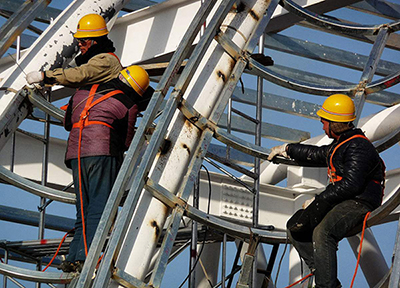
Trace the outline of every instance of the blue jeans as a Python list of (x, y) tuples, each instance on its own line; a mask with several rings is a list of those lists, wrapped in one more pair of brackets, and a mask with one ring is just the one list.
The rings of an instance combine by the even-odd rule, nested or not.
[[(87, 243), (88, 251), (103, 211), (122, 162), (115, 157), (107, 156), (93, 156), (81, 158), (81, 165), (82, 197), (85, 225)], [(76, 212), (75, 233), (69, 248), (69, 253), (66, 260), (72, 262), (86, 260), (81, 213), (80, 195), (79, 188), (79, 180), (78, 159), (71, 160), (76, 200)]]
[(369, 207), (361, 203), (354, 200), (347, 200), (340, 203), (330, 210), (320, 223), (316, 227), (312, 233), (312, 242), (303, 242), (295, 240), (288, 229), (288, 235), (291, 242), (310, 269), (315, 274), (316, 287), (321, 288), (336, 288), (338, 284), (337, 275), (337, 257), (336, 252), (338, 248), (338, 242), (347, 236), (354, 228), (362, 223), (367, 212), (371, 211)]

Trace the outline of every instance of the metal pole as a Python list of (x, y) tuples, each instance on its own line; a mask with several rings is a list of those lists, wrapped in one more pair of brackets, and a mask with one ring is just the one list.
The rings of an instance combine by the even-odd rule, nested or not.
[[(15, 158), (16, 132), (13, 132), (13, 134), (11, 137), (11, 156), (10, 171), (14, 173)], [(21, 38), (22, 37), (18, 36), (16, 42), (16, 60), (17, 64), (19, 63), (21, 46)]]
[(389, 288), (397, 288), (399, 287), (400, 279), (400, 218), (399, 220), (395, 246), (394, 249), (394, 255), (392, 272), (390, 277), (389, 284)]
[[(228, 101), (227, 121), (227, 131), (230, 135), (231, 132), (231, 128), (232, 112), (232, 98), (230, 97)], [(226, 153), (226, 157), (229, 161), (230, 157), (230, 146), (227, 146)]]
[[(49, 144), (50, 134), (50, 115), (46, 114), (44, 126), (44, 144), (43, 148), (42, 169), (42, 174), (41, 185), (45, 186), (47, 185), (48, 167)], [(44, 238), (45, 218), (45, 209), (41, 209), (40, 212), (39, 224), (38, 239), (41, 240)], [(45, 207), (46, 202), (46, 198), (41, 197), (40, 202), (40, 207)], [(46, 90), (46, 100), (50, 103), (50, 92)], [(40, 271), (41, 269), (41, 261), (39, 261), (37, 265), (37, 270)], [(36, 286), (38, 288), (41, 286), (40, 283), (37, 283)]]
[[(192, 235), (191, 239), (190, 256), (190, 263), (189, 272), (190, 274), (188, 287), (190, 288), (194, 288), (195, 286), (196, 281), (195, 268), (197, 256), (197, 241), (198, 225), (197, 221), (192, 221)], [(198, 177), (193, 190), (193, 207), (198, 208), (199, 206), (199, 196), (200, 174), (199, 172)]]
[[(4, 250), (4, 263), (7, 264), (8, 264), (8, 250)], [(7, 279), (8, 277), (4, 275), (3, 276), (3, 287), (6, 288), (7, 288)]]
[(224, 233), (223, 238), (223, 243), (222, 260), (222, 264), (221, 287), (224, 288), (225, 288), (226, 269), (226, 251), (227, 239), (227, 235), (228, 234)]
[(356, 119), (354, 123), (356, 127), (361, 115), (361, 114), (365, 101), (366, 97), (365, 90), (366, 85), (371, 81), (374, 75), (382, 53), (386, 43), (389, 35), (389, 31), (388, 27), (382, 27), (379, 32), (373, 46), (367, 62), (366, 62), (364, 70), (359, 83), (359, 89), (356, 93), (354, 98), (354, 102), (356, 110)]
[[(262, 109), (263, 87), (263, 77), (257, 77), (257, 91), (256, 114), (256, 121), (255, 141), (255, 145), (261, 146), (261, 137)], [(260, 182), (259, 178), (260, 170), (260, 159), (257, 157), (255, 157), (254, 168), (254, 172), (257, 177), (254, 181), (253, 211), (253, 227), (257, 227), (259, 222), (259, 194)], [(257, 252), (255, 252), (254, 256), (253, 275), (253, 280), (252, 282), (255, 286), (257, 277)], [(259, 39), (259, 53), (264, 54), (264, 42), (265, 37), (263, 32)]]

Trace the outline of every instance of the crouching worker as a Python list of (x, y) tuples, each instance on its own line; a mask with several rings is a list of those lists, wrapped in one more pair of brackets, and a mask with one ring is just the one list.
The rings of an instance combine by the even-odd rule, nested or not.
[(120, 72), (117, 78), (105, 83), (83, 86), (71, 97), (65, 114), (64, 123), (65, 130), (70, 131), (65, 160), (67, 166), (72, 169), (73, 178), (76, 197), (76, 212), (75, 233), (69, 249), (69, 253), (65, 261), (61, 265), (60, 269), (66, 272), (81, 271), (84, 262), (109, 195), (123, 160), (123, 154), (128, 148), (134, 135), (137, 114), (145, 109), (153, 91), (149, 84), (149, 77), (146, 71), (139, 66), (130, 66)]
[(372, 144), (360, 129), (354, 127), (352, 122), (355, 118), (355, 108), (352, 100), (347, 95), (335, 94), (326, 99), (322, 107), (317, 113), (321, 118), (323, 129), (328, 137), (334, 139), (331, 144), (319, 147), (311, 145), (293, 144), (286, 144), (272, 148), (268, 160), (272, 160), (275, 155), (279, 155), (301, 161), (305, 161), (328, 166), (329, 183), (323, 192), (316, 196), (312, 202), (308, 202), (288, 220), (287, 225), (289, 239), (309, 268), (315, 274), (316, 288), (331, 288), (342, 287), (337, 277), (337, 254), (338, 242), (353, 232), (357, 233), (361, 231), (361, 225), (367, 213), (373, 210), (381, 205), (383, 195), (385, 166), (378, 153)]

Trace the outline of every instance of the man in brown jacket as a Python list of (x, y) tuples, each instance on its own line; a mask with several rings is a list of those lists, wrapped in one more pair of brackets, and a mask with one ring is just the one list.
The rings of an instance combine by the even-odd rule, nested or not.
[(74, 36), (78, 43), (81, 54), (74, 59), (78, 67), (62, 69), (61, 67), (53, 70), (47, 70), (43, 72), (39, 71), (33, 71), (28, 73), (26, 77), (28, 84), (42, 83), (51, 85), (58, 84), (74, 88), (81, 87), (90, 84), (107, 82), (117, 77), (119, 73), (123, 68), (117, 56), (113, 53), (115, 50), (113, 43), (107, 36), (108, 32), (104, 18), (96, 14), (88, 14), (80, 19), (77, 27), (77, 31)]

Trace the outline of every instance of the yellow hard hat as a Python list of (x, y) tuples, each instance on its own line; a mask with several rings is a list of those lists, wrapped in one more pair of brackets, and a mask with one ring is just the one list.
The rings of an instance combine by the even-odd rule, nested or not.
[(346, 95), (342, 94), (335, 94), (328, 97), (324, 102), (321, 109), (317, 111), (317, 115), (321, 117), (330, 121), (337, 122), (350, 122), (356, 119), (355, 112), (355, 107), (353, 102), (351, 98)]
[(103, 17), (97, 14), (89, 14), (84, 16), (80, 19), (80, 20), (77, 27), (77, 31), (74, 35), (75, 38), (90, 38), (103, 36), (108, 34), (106, 23)]
[(149, 76), (145, 69), (137, 65), (133, 65), (124, 69), (120, 72), (122, 76), (126, 79), (132, 88), (141, 96), (143, 96), (144, 92), (145, 92), (149, 85)]

